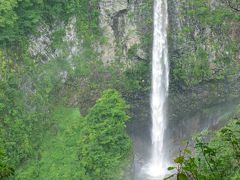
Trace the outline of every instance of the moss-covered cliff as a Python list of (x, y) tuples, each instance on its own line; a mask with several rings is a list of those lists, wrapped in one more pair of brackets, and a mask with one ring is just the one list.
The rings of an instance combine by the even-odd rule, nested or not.
[(197, 0), (199, 1), (169, 1), (170, 22), (169, 33), (171, 73), (171, 81), (170, 104), (173, 113), (180, 114), (199, 110), (204, 107), (226, 102), (231, 101), (239, 96), (239, 67), (240, 63), (239, 54), (240, 45), (239, 32), (239, 13), (233, 9), (226, 3), (218, 1)]

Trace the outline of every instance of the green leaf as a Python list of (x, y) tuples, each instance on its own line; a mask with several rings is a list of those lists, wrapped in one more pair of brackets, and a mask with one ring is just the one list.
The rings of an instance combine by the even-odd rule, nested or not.
[(167, 168), (169, 172), (170, 171), (176, 168), (177, 167), (169, 167)]
[(240, 121), (236, 121), (236, 125), (240, 125)]
[(173, 177), (174, 176), (176, 175), (174, 174), (173, 174), (165, 178), (163, 179), (166, 180), (167, 180)]
[(184, 157), (182, 156), (177, 157), (174, 161), (176, 163), (182, 164), (184, 160)]
[(188, 180), (188, 178), (185, 174), (181, 173), (177, 175), (177, 180)]
[(184, 149), (184, 153), (189, 154), (193, 153), (188, 149)]

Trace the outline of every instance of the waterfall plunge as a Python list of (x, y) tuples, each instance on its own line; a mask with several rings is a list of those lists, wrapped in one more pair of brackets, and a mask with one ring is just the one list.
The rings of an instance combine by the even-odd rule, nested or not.
[(167, 104), (166, 103), (168, 94), (169, 80), (169, 75), (168, 52), (167, 35), (168, 19), (167, 4), (167, 0), (155, 0), (154, 5), (154, 31), (153, 42), (152, 65), (152, 93), (151, 97), (152, 119), (152, 158), (148, 170), (148, 174), (154, 177), (160, 177), (164, 175), (166, 170), (167, 166), (166, 160), (164, 160), (164, 147), (163, 149), (164, 134), (166, 122), (166, 108)]

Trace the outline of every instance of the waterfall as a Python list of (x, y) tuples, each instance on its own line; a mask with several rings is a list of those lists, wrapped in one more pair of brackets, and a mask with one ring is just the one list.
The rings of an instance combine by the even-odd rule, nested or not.
[(168, 23), (167, 0), (155, 0), (154, 5), (154, 30), (153, 41), (152, 64), (152, 91), (151, 98), (152, 120), (152, 158), (150, 163), (149, 172), (150, 176), (158, 177), (164, 175), (167, 167), (166, 162), (164, 159), (164, 134), (166, 123), (166, 111), (167, 101), (169, 82), (169, 73), (168, 54), (167, 31)]

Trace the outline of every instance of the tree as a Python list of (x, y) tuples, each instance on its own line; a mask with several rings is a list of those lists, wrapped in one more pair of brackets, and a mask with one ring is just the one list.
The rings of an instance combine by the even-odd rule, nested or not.
[(175, 173), (164, 179), (166, 180), (172, 178), (173, 176), (177, 176), (179, 180), (217, 180), (221, 179), (225, 180), (231, 179), (235, 180), (239, 179), (240, 175), (240, 128), (239, 113), (238, 117), (234, 117), (229, 124), (224, 127), (216, 132), (212, 133), (207, 131), (197, 136), (194, 144), (194, 148), (187, 143), (186, 147), (180, 151), (179, 156), (173, 161), (177, 165), (174, 167), (169, 167), (168, 170), (170, 171), (175, 170)]
[(126, 110), (128, 107), (125, 102), (117, 91), (113, 90), (108, 90), (103, 93), (101, 98), (97, 101), (96, 105), (91, 108), (88, 115), (86, 116), (85, 121), (84, 129), (80, 141), (80, 148), (79, 159), (82, 168), (83, 166), (86, 175), (85, 179), (102, 179), (104, 180), (120, 178), (123, 174), (122, 173), (122, 166), (128, 158), (131, 148), (131, 143), (129, 138), (125, 131), (125, 123), (129, 118), (126, 113)]
[(17, 7), (17, 0), (3, 0), (2, 2), (1, 0), (0, 7), (0, 28), (2, 28), (8, 26), (13, 26), (17, 19), (17, 15), (14, 9)]

